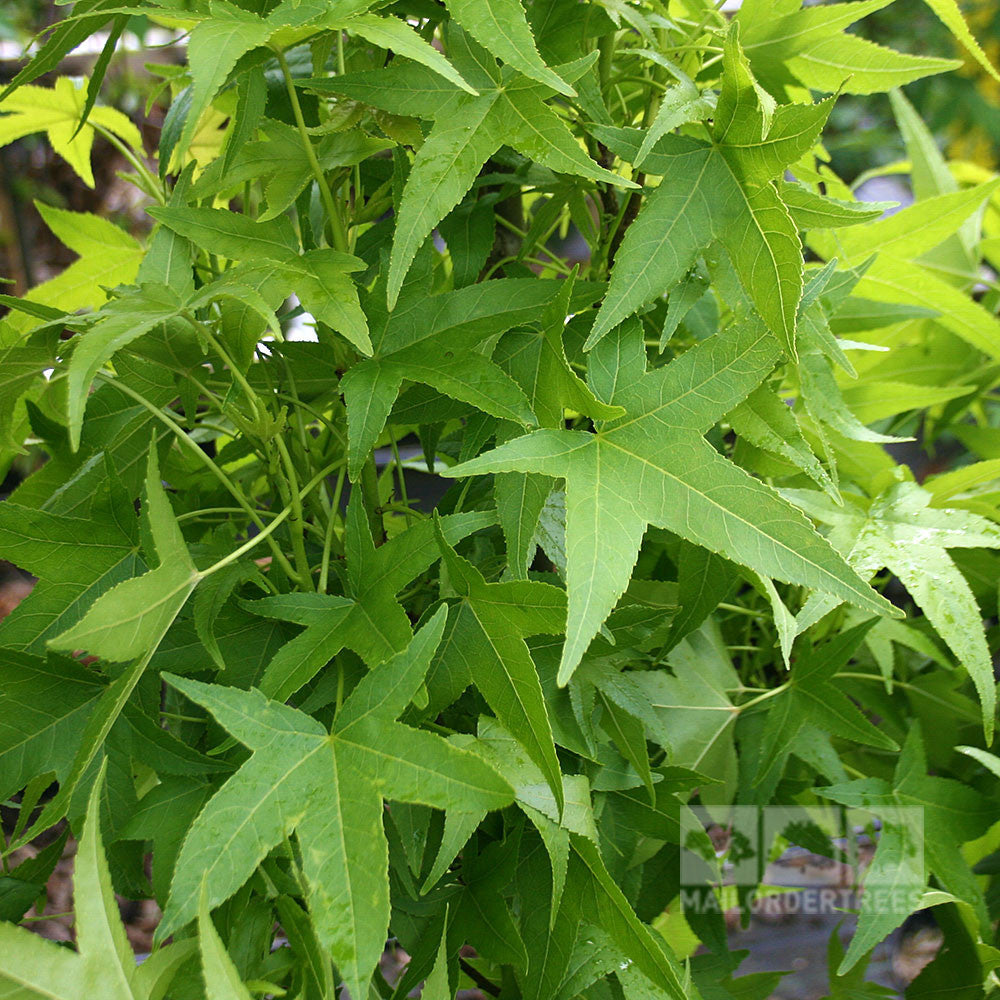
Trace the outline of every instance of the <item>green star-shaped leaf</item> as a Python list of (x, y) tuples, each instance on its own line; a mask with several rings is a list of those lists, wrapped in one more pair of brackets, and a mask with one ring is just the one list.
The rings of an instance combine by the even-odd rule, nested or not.
[(855, 653), (873, 623), (874, 619), (841, 633), (817, 648), (809, 650), (798, 658), (781, 693), (769, 700), (767, 717), (761, 742), (758, 781), (793, 749), (803, 727), (810, 726), (822, 733), (889, 750), (898, 750), (897, 744), (883, 732), (872, 725), (834, 682), (835, 675)]
[[(588, 341), (590, 347), (631, 313), (681, 282), (700, 254), (716, 240), (728, 251), (739, 278), (762, 318), (790, 357), (795, 355), (795, 320), (802, 289), (802, 252), (796, 227), (774, 181), (815, 144), (832, 106), (829, 101), (814, 105), (790, 104), (774, 108), (756, 85), (739, 45), (735, 25), (726, 38), (722, 84), (710, 143), (684, 135), (666, 135), (642, 161), (643, 171), (661, 176), (620, 245), (607, 294)], [(597, 126), (591, 131), (613, 151), (633, 163), (639, 159), (644, 137), (642, 130)]]
[(0, 147), (35, 132), (45, 131), (53, 149), (61, 155), (88, 187), (94, 188), (91, 155), (96, 125), (114, 134), (138, 152), (143, 150), (143, 144), (138, 129), (122, 112), (106, 107), (92, 107), (86, 124), (78, 131), (87, 96), (86, 80), (79, 84), (69, 77), (58, 78), (53, 88), (24, 85), (8, 96), (0, 107)]
[(647, 524), (656, 524), (764, 575), (833, 593), (875, 613), (893, 612), (890, 604), (872, 591), (799, 513), (767, 486), (726, 460), (702, 438), (709, 428), (750, 393), (770, 373), (780, 354), (776, 341), (756, 324), (737, 325), (707, 340), (664, 367), (648, 372), (641, 333), (637, 326), (604, 339), (591, 356), (591, 384), (597, 395), (626, 409), (626, 416), (603, 423), (596, 433), (541, 428), (444, 473), (453, 476), (515, 471), (538, 472), (566, 479), (566, 530), (568, 609), (567, 637), (559, 673), (560, 684), (566, 682), (628, 583)]
[[(599, 166), (581, 148), (562, 119), (544, 102), (555, 93), (552, 87), (522, 75), (509, 65), (501, 70), (485, 51), (453, 28), (448, 49), (456, 65), (479, 92), (472, 96), (420, 65), (390, 66), (380, 71), (307, 81), (314, 89), (338, 93), (397, 114), (433, 119), (435, 123), (415, 158), (400, 202), (387, 284), (387, 301), (394, 308), (406, 274), (421, 246), (437, 224), (459, 203), (473, 184), (482, 166), (504, 143), (552, 170), (626, 187), (636, 186)], [(589, 60), (563, 68), (562, 77), (573, 78), (589, 68)]]
[[(423, 287), (408, 288), (391, 314), (380, 303), (380, 284), (368, 300), (374, 354), (351, 367), (340, 382), (347, 406), (349, 470), (355, 480), (367, 455), (376, 444), (404, 380), (424, 383), (451, 397), (469, 403), (491, 415), (523, 425), (536, 423), (524, 391), (478, 347), (489, 338), (498, 336), (515, 327), (537, 323), (540, 314), (559, 295), (561, 281), (537, 279), (499, 279), (431, 297)], [(569, 306), (581, 309), (596, 297), (593, 285), (581, 285)]]
[(216, 906), (237, 891), (268, 852), (296, 831), (312, 920), (322, 946), (328, 949), (352, 996), (366, 996), (366, 983), (383, 949), (390, 916), (387, 845), (382, 825), (383, 797), (445, 809), (500, 809), (513, 801), (511, 787), (476, 755), (457, 748), (436, 734), (416, 730), (395, 721), (417, 692), (442, 633), (446, 615), (442, 608), (417, 634), (406, 649), (363, 678), (338, 711), (331, 732), (307, 714), (266, 698), (257, 690), (246, 691), (167, 675), (172, 685), (206, 710), (253, 754), (203, 808), (184, 842), (158, 937), (162, 939), (196, 917), (203, 882), (207, 907)]
[[(865, 879), (871, 890), (864, 895), (857, 929), (838, 971), (841, 975), (905, 919), (914, 890), (919, 891), (926, 883), (926, 870), (934, 874), (947, 890), (974, 904), (985, 927), (988, 923), (981, 891), (960, 850), (960, 845), (983, 834), (996, 821), (996, 809), (975, 790), (952, 779), (928, 775), (920, 727), (914, 723), (905, 742), (891, 782), (878, 778), (864, 778), (816, 790), (820, 795), (846, 806), (870, 810), (882, 818), (883, 826), (876, 852)], [(906, 894), (893, 900), (897, 905), (886, 905), (886, 890), (899, 889)], [(922, 815), (922, 829), (914, 828), (913, 814)]]
[[(540, 427), (563, 427), (566, 409), (598, 419), (612, 419), (623, 414), (621, 407), (612, 407), (599, 400), (573, 370), (566, 357), (563, 340), (567, 316), (572, 314), (574, 282), (573, 276), (562, 282), (559, 294), (547, 307), (536, 329), (525, 328), (513, 330), (502, 338), (494, 354), (494, 360), (522, 387)], [(535, 474), (509, 473), (496, 477), (495, 488), (497, 510), (507, 543), (508, 573), (516, 579), (527, 579), (528, 566), (535, 549), (535, 530), (542, 510), (553, 484), (551, 477)]]
[[(45, 223), (60, 242), (79, 256), (76, 260), (54, 277), (33, 287), (25, 296), (31, 301), (54, 307), (66, 313), (81, 309), (99, 307), (108, 299), (105, 289), (133, 283), (144, 257), (143, 247), (134, 237), (110, 221), (88, 213), (73, 212), (36, 202), (36, 207)], [(4, 322), (15, 324), (19, 330), (38, 325), (21, 317), (7, 316)]]
[[(231, 260), (244, 262), (226, 274), (226, 279), (259, 290), (272, 310), (294, 291), (304, 306), (314, 317), (340, 333), (362, 353), (371, 354), (367, 323), (350, 273), (363, 268), (363, 263), (351, 255), (324, 248), (299, 253), (297, 237), (290, 222), (285, 216), (261, 222), (227, 210), (181, 206), (164, 206), (151, 208), (149, 213), (171, 230), (189, 239), (198, 247)], [(237, 286), (233, 294), (238, 298), (241, 290)]]
[[(838, 507), (827, 499), (809, 491), (789, 490), (784, 493), (817, 519), (831, 526), (830, 540), (862, 578), (868, 579), (884, 566), (896, 575), (971, 676), (981, 700), (987, 744), (992, 741), (996, 703), (996, 689), (991, 657), (983, 628), (979, 606), (964, 576), (947, 553), (948, 548), (1000, 547), (1000, 527), (982, 516), (963, 510), (931, 507), (932, 495), (913, 482), (898, 483), (870, 503), (855, 495), (844, 495), (845, 505)], [(830, 595), (813, 595), (799, 614), (796, 629), (801, 632), (840, 603)]]

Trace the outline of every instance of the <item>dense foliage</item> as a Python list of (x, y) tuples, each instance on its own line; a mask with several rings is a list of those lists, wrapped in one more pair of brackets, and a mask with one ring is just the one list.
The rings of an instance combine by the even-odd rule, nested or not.
[[(1000, 179), (974, 164), (947, 162), (899, 87), (959, 63), (882, 47), (847, 29), (890, 0), (800, 6), (798, 0), (746, 0), (734, 17), (701, 0), (79, 0), (1, 97), (0, 144), (41, 132), (87, 185), (96, 134), (125, 156), (151, 225), (142, 239), (98, 217), (40, 204), (45, 222), (79, 259), (8, 306), (0, 327), (0, 465), (31, 448), (48, 458), (0, 507), (0, 556), (38, 578), (33, 594), (0, 626), (0, 794), (10, 821), (0, 897), (0, 995), (21, 998), (333, 998), (342, 982), (352, 997), (451, 997), (460, 986), (527, 1000), (768, 997), (778, 975), (741, 976), (726, 943), (725, 908), (749, 910), (766, 862), (790, 844), (854, 856), (806, 811), (759, 846), (757, 876), (730, 887), (739, 846), (725, 837), (727, 806), (851, 806), (876, 845), (868, 883), (917, 886), (904, 908), (865, 891), (850, 947), (831, 944), (831, 997), (882, 996), (861, 980), (871, 951), (915, 908), (934, 908), (946, 945), (908, 994), (982, 997), (1000, 960), (993, 927), (1000, 914), (994, 664), (1000, 536), (1000, 285)], [(895, 213), (858, 201), (830, 167), (821, 138), (837, 96), (889, 92), (916, 201)], [(186, 34), (186, 64), (151, 67), (170, 103), (155, 157), (145, 151), (136, 122), (100, 101), (101, 82), (123, 28), (137, 15)], [(18, 929), (57, 861), (62, 841), (12, 868), (9, 853), (65, 819), (78, 835), (75, 954)], [(163, 907), (155, 954), (136, 968), (111, 891)], [(44, 79), (79, 41), (103, 31), (108, 41), (90, 79)], [(926, 2), (983, 69), (995, 76), (952, 0)], [(376, 969), (390, 935), (412, 958), (393, 985)], [(685, 884), (686, 856), (701, 857), (710, 882)]]

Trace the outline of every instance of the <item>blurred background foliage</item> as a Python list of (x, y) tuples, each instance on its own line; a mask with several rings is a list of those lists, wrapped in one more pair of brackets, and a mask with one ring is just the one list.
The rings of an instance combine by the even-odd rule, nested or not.
[[(1000, 86), (960, 49), (955, 40), (922, 0), (897, 0), (892, 5), (867, 17), (850, 30), (874, 42), (915, 54), (964, 59), (963, 68), (957, 72), (930, 76), (907, 86), (904, 91), (950, 158), (972, 161), (985, 168), (996, 169), (1000, 152)], [(860, 97), (845, 95), (838, 100), (827, 127), (826, 142), (835, 172), (849, 182), (904, 158), (903, 142), (895, 123), (887, 94)], [(972, 30), (994, 66), (1000, 61), (1000, 5), (993, 0), (969, 0), (961, 5)]]

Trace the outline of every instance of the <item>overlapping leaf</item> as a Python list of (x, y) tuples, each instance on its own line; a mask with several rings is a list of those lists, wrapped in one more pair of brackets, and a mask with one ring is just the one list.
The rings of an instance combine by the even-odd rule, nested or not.
[(0, 986), (9, 997), (73, 1000), (83, 992), (113, 1000), (152, 1000), (163, 995), (175, 971), (194, 954), (193, 942), (177, 942), (166, 947), (141, 965), (137, 964), (118, 911), (100, 835), (100, 812), (103, 770), (89, 798), (86, 820), (76, 855), (74, 885), (74, 906), (78, 952), (63, 948), (39, 936), (5, 922), (0, 922), (0, 944), (4, 955), (0, 968)]
[[(846, 497), (842, 507), (803, 490), (785, 492), (817, 519), (831, 526), (830, 540), (862, 577), (868, 578), (884, 566), (894, 573), (972, 677), (982, 703), (984, 729), (988, 740), (992, 737), (996, 707), (996, 690), (991, 660), (983, 630), (979, 608), (967, 581), (948, 554), (948, 548), (1000, 547), (1000, 530), (993, 522), (971, 512), (930, 506), (931, 495), (913, 482), (901, 482), (868, 504), (857, 497)], [(837, 599), (826, 595), (812, 597), (800, 613), (797, 629), (802, 631), (840, 603)]]
[(382, 797), (421, 803), (443, 809), (501, 808), (513, 798), (508, 784), (478, 758), (451, 745), (438, 736), (394, 722), (418, 691), (444, 625), (443, 610), (426, 624), (406, 649), (366, 676), (346, 699), (329, 731), (306, 714), (269, 700), (261, 694), (173, 677), (170, 683), (208, 711), (254, 754), (204, 807), (182, 847), (168, 905), (158, 932), (162, 939), (195, 917), (203, 879), (209, 908), (225, 900), (243, 884), (270, 849), (295, 830), (300, 847), (311, 915), (321, 943), (329, 950), (352, 995), (360, 996), (383, 948), (389, 919), (388, 855), (382, 828)]
[(68, 77), (60, 77), (52, 89), (29, 85), (21, 86), (0, 103), (0, 147), (33, 133), (44, 131), (52, 147), (90, 188), (94, 187), (91, 154), (96, 126), (101, 126), (136, 151), (142, 151), (142, 141), (138, 129), (122, 112), (106, 107), (95, 107), (90, 112), (85, 126), (78, 130), (86, 99), (86, 88)]
[(448, 470), (449, 476), (515, 471), (543, 473), (567, 479), (567, 581), (569, 594), (567, 636), (560, 669), (560, 683), (565, 683), (627, 585), (647, 524), (659, 525), (761, 573), (827, 591), (879, 613), (889, 610), (888, 602), (871, 592), (814, 529), (772, 490), (722, 458), (702, 437), (712, 424), (746, 397), (771, 371), (779, 356), (777, 344), (768, 333), (749, 323), (712, 338), (661, 369), (648, 372), (638, 331), (624, 331), (603, 341), (591, 368), (593, 388), (611, 403), (624, 406), (627, 416), (606, 423), (595, 433), (543, 429), (510, 442), (478, 458)]
[(242, 287), (259, 288), (265, 284), (268, 307), (274, 309), (294, 290), (306, 308), (317, 318), (342, 334), (363, 353), (371, 354), (367, 321), (359, 303), (357, 290), (349, 274), (364, 267), (355, 257), (332, 250), (318, 249), (300, 253), (294, 231), (285, 217), (267, 221), (253, 221), (242, 215), (218, 209), (174, 207), (150, 210), (164, 225), (212, 253), (245, 263), (241, 269), (227, 274), (226, 278), (233, 283), (233, 294), (238, 297)]
[[(551, 87), (506, 68), (502, 73), (490, 58), (454, 33), (454, 50), (466, 46), (469, 54), (458, 64), (478, 89), (478, 96), (468, 95), (419, 66), (392, 67), (376, 72), (309, 82), (312, 87), (347, 95), (393, 113), (434, 119), (435, 124), (416, 156), (400, 204), (386, 289), (390, 309), (395, 306), (406, 275), (418, 251), (437, 223), (457, 205), (472, 185), (483, 164), (505, 143), (553, 170), (627, 187), (634, 185), (599, 166), (582, 151), (565, 124), (544, 102), (552, 93)], [(463, 10), (480, 9), (480, 4), (463, 3)], [(517, 0), (506, 1), (519, 7)]]
[[(742, 283), (764, 321), (789, 355), (795, 357), (795, 320), (802, 289), (802, 256), (797, 231), (774, 180), (815, 143), (830, 111), (830, 103), (784, 105), (768, 113), (739, 44), (735, 27), (726, 38), (722, 87), (710, 143), (680, 135), (664, 136), (642, 160), (643, 171), (662, 176), (623, 239), (612, 274), (609, 289), (587, 344), (592, 345), (626, 317), (679, 283), (709, 244), (717, 240), (726, 248)], [(640, 131), (599, 126), (593, 132), (614, 151), (631, 162), (638, 161), (643, 139)]]
[(779, 5), (765, 1), (746, 8), (738, 18), (743, 29), (743, 44), (751, 64), (759, 79), (777, 94), (796, 84), (828, 93), (840, 90), (857, 94), (880, 92), (929, 75), (955, 69), (959, 64), (954, 60), (901, 53), (845, 31), (851, 24), (888, 5), (892, 0), (864, 0), (852, 3), (840, 3), (820, 11), (807, 7), (789, 12)]
[(977, 791), (952, 779), (928, 775), (919, 726), (913, 726), (898, 759), (892, 781), (876, 778), (861, 779), (821, 789), (821, 795), (845, 806), (867, 810), (881, 816), (884, 830), (865, 880), (870, 889), (863, 898), (858, 927), (839, 969), (842, 974), (900, 923), (911, 910), (915, 894), (924, 888), (928, 872), (933, 873), (946, 889), (977, 905), (981, 920), (986, 918), (980, 891), (959, 846), (980, 835), (995, 821), (995, 811)]
[(75, 509), (68, 504), (73, 491), (59, 495), (35, 508), (20, 505), (17, 497), (0, 504), (0, 555), (40, 579), (33, 591), (0, 626), (0, 644), (38, 654), (45, 653), (46, 642), (78, 622), (93, 600), (120, 583), (140, 573), (146, 567), (139, 554), (138, 526), (130, 498), (122, 489), (111, 466), (102, 459), (90, 462), (77, 478), (83, 489), (83, 509)]
[(822, 733), (891, 750), (899, 749), (895, 742), (865, 719), (861, 712), (835, 684), (835, 675), (856, 651), (873, 621), (868, 622), (842, 633), (820, 647), (808, 651), (796, 661), (784, 690), (769, 703), (761, 747), (758, 774), (759, 778), (776, 765), (781, 763), (793, 747), (801, 730), (807, 726)]
[[(424, 521), (376, 549), (359, 494), (353, 494), (348, 515), (350, 545), (347, 555), (347, 574), (352, 597), (321, 594), (292, 594), (267, 597), (245, 604), (252, 613), (305, 626), (302, 633), (283, 646), (268, 664), (259, 687), (268, 697), (284, 700), (308, 682), (343, 648), (352, 648), (373, 666), (405, 648), (412, 635), (409, 618), (394, 596), (441, 557), (433, 522)], [(449, 545), (494, 521), (491, 515), (471, 512), (443, 517), (440, 529)]]
[[(489, 414), (526, 426), (536, 422), (523, 390), (478, 347), (484, 342), (518, 326), (536, 323), (540, 312), (559, 295), (559, 282), (536, 279), (503, 279), (429, 297), (421, 286), (409, 290), (391, 314), (380, 310), (373, 298), (380, 295), (379, 287), (368, 300), (372, 328), (373, 357), (354, 365), (340, 381), (347, 409), (349, 467), (352, 478), (356, 478), (367, 455), (377, 442), (404, 380), (422, 382), (453, 398), (468, 402)], [(583, 287), (577, 292), (577, 303), (585, 303), (593, 291)]]
[(438, 539), (450, 585), (462, 599), (449, 614), (448, 656), (459, 659), (502, 725), (524, 746), (533, 762), (542, 770), (561, 810), (563, 805), (562, 777), (546, 709), (544, 695), (524, 637), (540, 634), (561, 634), (565, 624), (566, 593), (547, 584), (522, 581), (488, 584), (477, 568), (451, 550), (439, 528)]
[[(938, 275), (925, 255), (943, 243), (993, 195), (1000, 182), (994, 179), (967, 189), (926, 198), (880, 221), (836, 235), (818, 231), (810, 236), (809, 245), (827, 259), (836, 257), (844, 267), (858, 266), (873, 254), (878, 255), (856, 286), (856, 294), (877, 301), (929, 308), (941, 313), (935, 321), (989, 356), (996, 357), (1000, 341), (1000, 321), (968, 296), (964, 290)], [(963, 283), (970, 288), (976, 278), (970, 274)]]
[(50, 641), (52, 648), (65, 650), (84, 649), (92, 654), (113, 662), (121, 662), (152, 653), (199, 580), (199, 574), (192, 561), (160, 480), (156, 448), (150, 448), (143, 510), (159, 564), (144, 574), (118, 584), (98, 598), (80, 621)]

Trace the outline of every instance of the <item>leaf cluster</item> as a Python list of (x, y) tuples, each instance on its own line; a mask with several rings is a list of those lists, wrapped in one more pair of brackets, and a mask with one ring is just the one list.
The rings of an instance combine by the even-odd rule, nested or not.
[[(95, 133), (124, 156), (149, 225), (138, 237), (94, 216), (40, 205), (43, 220), (78, 258), (61, 274), (4, 302), (0, 331), (0, 467), (28, 450), (37, 467), (0, 506), (0, 556), (38, 579), (32, 594), (0, 625), (0, 800), (10, 808), (0, 878), (0, 996), (242, 999), (255, 995), (396, 1000), (419, 988), (431, 1000), (471, 987), (511, 1000), (768, 997), (779, 974), (740, 975), (722, 910), (749, 906), (771, 860), (790, 846), (848, 854), (817, 826), (792, 822), (760, 849), (755, 884), (725, 885), (740, 858), (715, 848), (732, 806), (845, 807), (877, 843), (851, 944), (831, 939), (831, 998), (880, 995), (862, 981), (868, 956), (909, 912), (878, 904), (877, 884), (911, 889), (911, 907), (935, 908), (947, 944), (907, 995), (985, 995), (999, 966), (994, 658), (1000, 558), (1000, 286), (1000, 177), (945, 158), (900, 88), (958, 63), (885, 48), (847, 29), (892, 0), (801, 5), (795, 0), (746, 0), (733, 17), (706, 0), (77, 0), (0, 97), (0, 146), (40, 131), (88, 186)], [(915, 200), (903, 208), (862, 203), (831, 168), (822, 137), (838, 96), (889, 92)], [(157, 150), (146, 149), (136, 123), (99, 97), (119, 37), (137, 14), (184, 37), (186, 62), (157, 72), (167, 108)], [(78, 835), (75, 948), (57, 949), (18, 928), (59, 858), (62, 841), (15, 866), (10, 854), (63, 820)], [(161, 904), (154, 955), (136, 969), (111, 893)], [(43, 80), (76, 44), (103, 31), (109, 41), (89, 80)], [(943, 25), (995, 76), (953, 0), (926, 0)], [(900, 459), (912, 441), (952, 464), (915, 470)], [(379, 971), (387, 939), (410, 957), (396, 981)], [(703, 884), (683, 881), (690, 854), (710, 873)], [(897, 819), (917, 809), (924, 834)]]

